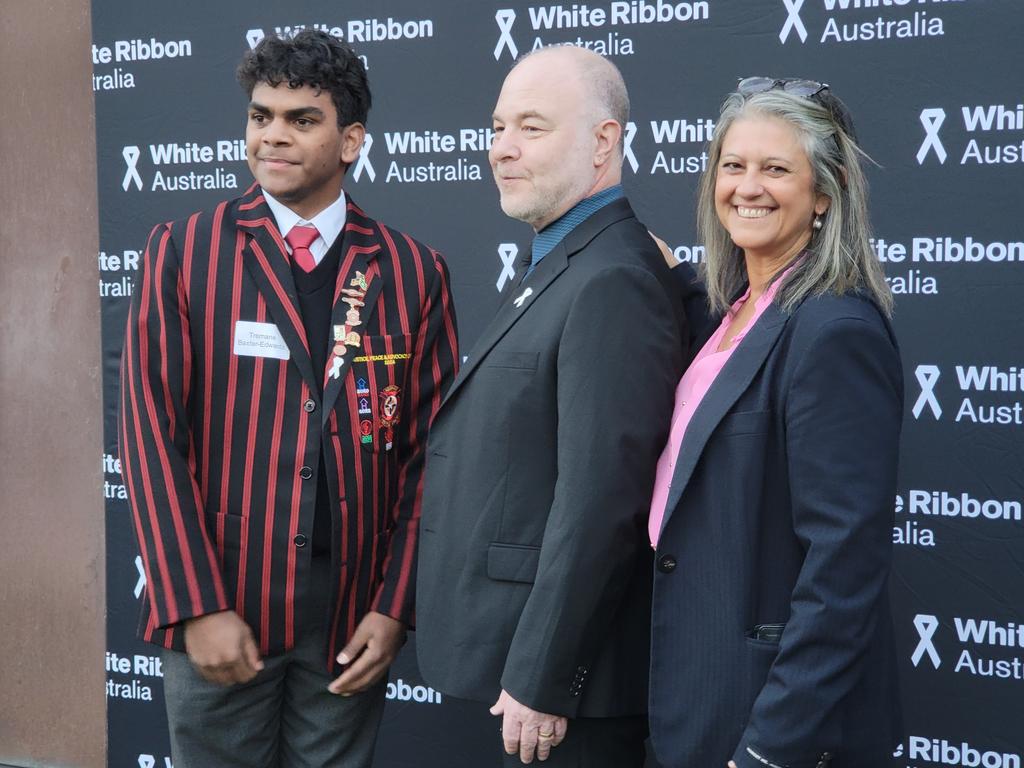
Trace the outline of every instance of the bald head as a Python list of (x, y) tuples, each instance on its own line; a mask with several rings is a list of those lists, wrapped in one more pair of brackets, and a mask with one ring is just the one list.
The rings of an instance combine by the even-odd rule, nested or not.
[(494, 138), (488, 155), (506, 214), (530, 223), (538, 232), (579, 201), (621, 182), (623, 127), (628, 116), (628, 101), (622, 79), (615, 67), (596, 54), (580, 48), (566, 46), (539, 51), (524, 58), (507, 74), (493, 113)]
[[(537, 49), (521, 56), (513, 70), (529, 61), (546, 68), (553, 78), (573, 81), (574, 87), (581, 97), (583, 107), (590, 122), (595, 124), (608, 119), (615, 120), (624, 132), (628, 121), (630, 104), (626, 85), (617, 67), (609, 60), (591, 50), (569, 45)], [(621, 135), (617, 145), (617, 153), (621, 159), (623, 142)]]

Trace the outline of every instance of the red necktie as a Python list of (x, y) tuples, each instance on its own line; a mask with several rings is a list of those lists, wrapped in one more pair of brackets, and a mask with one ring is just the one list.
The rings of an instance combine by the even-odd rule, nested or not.
[(284, 238), (292, 250), (292, 257), (295, 263), (307, 273), (312, 271), (316, 267), (316, 262), (309, 248), (319, 235), (318, 230), (313, 226), (295, 225)]

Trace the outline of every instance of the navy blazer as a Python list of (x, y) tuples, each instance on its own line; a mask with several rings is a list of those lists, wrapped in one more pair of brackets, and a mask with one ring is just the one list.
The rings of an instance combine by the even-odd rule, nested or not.
[(653, 605), (650, 711), (653, 746), (664, 768), (724, 768), (731, 758), (741, 768), (873, 767), (885, 764), (897, 739), (899, 707), (892, 625), (887, 592), (903, 386), (900, 358), (891, 327), (872, 302), (858, 295), (826, 295), (807, 299), (788, 316), (772, 303), (733, 353), (690, 421), (675, 469), (657, 550)]

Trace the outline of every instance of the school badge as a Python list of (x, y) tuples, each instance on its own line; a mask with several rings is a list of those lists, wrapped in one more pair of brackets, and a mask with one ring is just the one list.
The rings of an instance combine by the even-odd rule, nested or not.
[(395, 385), (389, 385), (381, 390), (379, 394), (379, 404), (380, 422), (385, 431), (385, 450), (391, 450), (393, 443), (393, 428), (398, 423), (400, 415), (400, 388)]

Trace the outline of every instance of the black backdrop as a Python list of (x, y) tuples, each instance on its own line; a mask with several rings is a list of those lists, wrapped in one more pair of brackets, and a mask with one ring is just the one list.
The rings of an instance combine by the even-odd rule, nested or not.
[[(1024, 178), (1024, 10), (1018, 0), (638, 0), (531, 6), (519, 1), (314, 0), (284, 4), (262, 0), (159, 3), (95, 0), (93, 12), (100, 215), (108, 578), (108, 694), (111, 767), (170, 767), (157, 650), (133, 639), (142, 579), (120, 478), (114, 426), (118, 362), (130, 286), (150, 227), (240, 193), (250, 182), (242, 145), (245, 100), (232, 75), (241, 53), (271, 29), (283, 34), (314, 24), (348, 40), (367, 63), (375, 100), (363, 161), (346, 178), (346, 191), (369, 212), (437, 247), (450, 263), (464, 349), (469, 349), (489, 317), (515, 251), (528, 247), (531, 231), (501, 214), (485, 160), (490, 111), (513, 55), (546, 44), (581, 43), (611, 56), (626, 78), (633, 104), (624, 174), (627, 191), (642, 219), (673, 246), (679, 259), (700, 261), (693, 226), (694, 190), (718, 104), (740, 75), (797, 75), (829, 82), (854, 112), (863, 146), (877, 163), (871, 170), (876, 247), (897, 297), (896, 321), (908, 383), (895, 538), (896, 568), (892, 584), (908, 734), (891, 764), (1020, 767), (1024, 746), (1021, 706), (1024, 675), (1024, 522), (1024, 393), (1023, 322), (1016, 298), (1024, 284), (1024, 226), (1019, 209)], [(384, 768), (493, 765), (497, 731), (482, 705), (453, 701), (423, 686), (409, 645), (393, 670), (377, 763)]]

